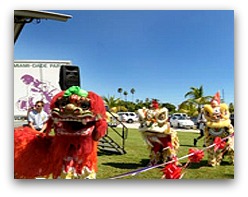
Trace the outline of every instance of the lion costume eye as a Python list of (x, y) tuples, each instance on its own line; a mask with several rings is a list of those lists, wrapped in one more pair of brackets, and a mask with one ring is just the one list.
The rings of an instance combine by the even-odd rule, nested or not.
[(165, 108), (160, 109), (158, 112), (157, 112), (155, 117), (157, 122), (160, 124), (164, 124), (167, 120), (168, 116), (168, 110)]
[(167, 116), (163, 113), (161, 113), (160, 115), (159, 113), (158, 119), (160, 120), (164, 120), (166, 117)]
[(62, 97), (58, 98), (59, 99), (55, 102), (55, 106), (58, 108), (65, 106), (69, 103), (69, 101), (67, 97)]
[(81, 104), (81, 108), (85, 110), (89, 109), (90, 107), (90, 102), (88, 101), (83, 101)]
[(151, 120), (154, 116), (153, 111), (152, 110), (148, 110), (147, 113), (147, 120)]
[(216, 114), (219, 114), (220, 112), (220, 108), (217, 108), (217, 106), (214, 110), (215, 115)]

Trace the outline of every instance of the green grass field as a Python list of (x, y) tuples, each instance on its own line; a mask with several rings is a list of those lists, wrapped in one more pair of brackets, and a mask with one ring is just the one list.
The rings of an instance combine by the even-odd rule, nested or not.
[[(127, 138), (125, 144), (125, 149), (127, 153), (122, 155), (114, 154), (110, 154), (103, 152), (99, 151), (98, 158), (98, 168), (97, 179), (108, 179), (115, 176), (125, 173), (140, 169), (146, 167), (149, 161), (149, 152), (145, 143), (141, 135), (137, 129), (129, 129)], [(234, 165), (229, 165), (225, 158), (220, 166), (212, 167), (207, 166), (207, 154), (208, 153), (204, 152), (205, 156), (200, 163), (192, 163), (186, 168), (185, 173), (182, 179), (234, 179)], [(178, 158), (179, 158), (188, 154), (189, 148), (193, 148), (193, 139), (199, 135), (198, 133), (184, 132), (178, 132), (179, 142), (180, 140), (180, 146), (178, 154)], [(161, 179), (162, 173), (162, 167), (161, 167), (144, 172), (140, 173), (135, 176), (128, 176), (120, 179)], [(203, 142), (203, 138), (198, 141), (198, 149), (202, 149)], [(187, 162), (187, 158), (180, 160), (183, 165)], [(109, 136), (114, 137), (114, 135), (109, 132)]]

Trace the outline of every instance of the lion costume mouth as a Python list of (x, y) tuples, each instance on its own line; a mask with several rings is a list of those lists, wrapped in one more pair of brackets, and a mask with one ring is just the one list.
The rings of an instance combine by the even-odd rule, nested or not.
[(64, 114), (62, 110), (58, 108), (54, 108), (52, 111), (51, 115), (54, 122), (55, 129), (55, 133), (58, 135), (81, 136), (90, 135), (93, 131), (95, 127), (94, 124), (95, 124), (96, 118), (89, 110), (85, 111), (81, 111), (83, 112), (79, 114), (67, 114), (69, 113)]

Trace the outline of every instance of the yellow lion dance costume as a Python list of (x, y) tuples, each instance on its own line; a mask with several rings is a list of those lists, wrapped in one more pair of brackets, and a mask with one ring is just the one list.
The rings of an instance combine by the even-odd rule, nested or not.
[(224, 103), (220, 103), (220, 96), (219, 92), (217, 92), (209, 104), (204, 105), (204, 115), (207, 121), (206, 123), (205, 132), (205, 142), (207, 147), (213, 144), (215, 140), (216, 137), (220, 137), (221, 139), (226, 138), (225, 143), (225, 147), (222, 149), (217, 149), (217, 150), (213, 147), (207, 149), (208, 157), (208, 165), (212, 166), (216, 166), (220, 165), (221, 161), (222, 161), (225, 154), (229, 155), (230, 163), (234, 164), (234, 129), (229, 118), (230, 116), (229, 110), (227, 105)]
[(139, 130), (141, 133), (150, 150), (150, 161), (149, 165), (155, 165), (159, 163), (163, 163), (176, 158), (177, 153), (179, 146), (179, 140), (176, 132), (170, 128), (170, 124), (168, 120), (168, 109), (164, 107), (160, 109), (156, 100), (153, 100), (150, 109), (144, 108), (138, 110), (139, 119), (140, 125)]

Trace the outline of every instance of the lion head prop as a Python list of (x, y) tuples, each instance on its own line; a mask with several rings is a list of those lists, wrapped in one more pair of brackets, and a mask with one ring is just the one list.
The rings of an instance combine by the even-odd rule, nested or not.
[(210, 104), (208, 104), (204, 105), (204, 114), (206, 121), (206, 127), (208, 127), (209, 133), (214, 136), (221, 136), (223, 137), (228, 135), (229, 133), (230, 132), (225, 132), (231, 125), (229, 108), (228, 107), (225, 103), (220, 103), (220, 100), (219, 93), (216, 93), (216, 94), (211, 101)]
[(97, 143), (100, 138), (104, 136), (107, 129), (106, 114), (105, 107), (102, 98), (95, 93), (86, 91), (77, 86), (73, 86), (65, 91), (62, 91), (53, 97), (50, 105), (51, 111), (50, 117), (47, 123), (48, 124), (46, 134), (41, 134), (34, 131), (27, 127), (23, 128), (16, 128), (14, 136), (15, 138), (15, 160), (14, 169), (16, 178), (33, 178), (41, 176), (46, 177), (52, 176), (54, 178), (96, 178), (97, 164)]

